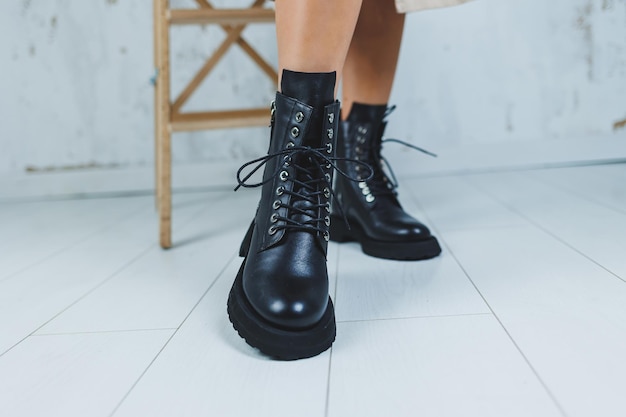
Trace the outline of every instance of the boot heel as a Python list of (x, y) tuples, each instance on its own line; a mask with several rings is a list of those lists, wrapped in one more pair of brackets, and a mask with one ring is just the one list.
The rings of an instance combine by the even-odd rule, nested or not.
[(244, 237), (239, 250), (239, 256), (245, 258), (248, 254), (251, 243), (254, 227), (255, 224), (253, 220)]
[(349, 230), (343, 218), (338, 216), (331, 216), (331, 224), (329, 230), (330, 236), (330, 240), (336, 242), (346, 242), (355, 241), (356, 239), (353, 233), (353, 231)]

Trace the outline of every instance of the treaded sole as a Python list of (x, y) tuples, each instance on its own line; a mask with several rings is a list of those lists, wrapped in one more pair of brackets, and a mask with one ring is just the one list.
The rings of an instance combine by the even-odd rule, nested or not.
[(329, 349), (336, 338), (336, 328), (333, 305), (329, 296), (328, 306), (321, 320), (313, 327), (301, 330), (289, 330), (276, 327), (263, 318), (255, 311), (245, 295), (242, 284), (242, 277), (245, 264), (244, 260), (231, 289), (228, 300), (227, 307), (229, 319), (234, 328), (246, 343), (273, 358), (279, 360), (294, 360), (307, 358), (315, 356)]
[(339, 243), (355, 241), (360, 244), (363, 252), (368, 255), (379, 258), (395, 260), (423, 260), (433, 258), (437, 256), (441, 253), (441, 248), (436, 238), (432, 236), (427, 239), (416, 241), (390, 242), (384, 241), (380, 241), (369, 238), (361, 228), (357, 222), (351, 222), (351, 228), (349, 231), (342, 218), (333, 216), (331, 220), (330, 233), (330, 240)]

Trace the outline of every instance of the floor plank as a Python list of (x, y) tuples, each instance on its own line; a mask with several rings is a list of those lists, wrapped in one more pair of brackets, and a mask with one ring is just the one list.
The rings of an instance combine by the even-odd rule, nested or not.
[(422, 416), (453, 417), (461, 416), (556, 417), (562, 415), (542, 386), (492, 315), (450, 317), (371, 321), (339, 324), (338, 331), (341, 335), (333, 348), (328, 416), (384, 416), (405, 417)]
[(42, 336), (29, 337), (21, 346), (0, 358), (0, 415), (14, 417), (59, 416), (104, 417), (110, 414), (119, 400), (153, 359), (171, 335), (174, 330), (150, 330), (152, 331)]
[[(61, 253), (42, 262), (0, 283), (0, 355), (103, 283), (117, 274), (144, 254), (148, 249), (156, 247), (157, 225), (152, 206), (152, 200), (144, 200), (145, 210), (129, 217)], [(196, 196), (187, 196), (182, 198), (182, 202), (193, 203), (180, 205), (177, 210), (174, 221), (177, 225), (206, 206), (204, 201), (199, 204)], [(109, 305), (109, 309), (116, 304)]]
[(428, 205), (427, 224), (431, 224), (436, 227), (438, 231), (443, 232), (451, 230), (480, 229), (504, 227), (526, 224), (524, 219), (516, 215), (508, 208), (491, 198), (485, 198), (484, 193), (478, 191), (464, 180), (464, 177), (454, 177), (406, 180), (406, 186), (401, 187), (407, 201), (417, 202), (420, 209)]
[(623, 394), (623, 376), (626, 372), (626, 363), (623, 359), (626, 346), (626, 285), (610, 273), (536, 227), (531, 226), (486, 230), (479, 234), (469, 231), (446, 232), (444, 238), (453, 253), (520, 349), (565, 410), (568, 416), (623, 416), (626, 412), (626, 398)]
[(336, 313), (338, 321), (372, 320), (398, 318), (490, 313), (488, 308), (449, 252), (445, 250), (438, 258), (417, 262), (398, 261), (378, 259), (363, 254), (357, 243), (341, 246), (336, 299)]
[(563, 189), (557, 188), (538, 179), (533, 179), (522, 173), (511, 173), (497, 176), (478, 176), (470, 178), (470, 181), (486, 192), (490, 193), (508, 207), (561, 240), (608, 270), (626, 282), (626, 212), (621, 212)]
[[(145, 208), (148, 197), (53, 201), (5, 204), (0, 206), (0, 228), (3, 238), (0, 244), (0, 281), (9, 277), (49, 257), (130, 216)], [(103, 205), (108, 210), (102, 210)]]
[(626, 213), (626, 169), (626, 164), (618, 164), (604, 165), (546, 170), (531, 171), (527, 173), (529, 178), (555, 185), (587, 199), (605, 205), (623, 213)]
[(250, 209), (256, 199), (256, 193), (239, 193), (235, 195), (220, 193), (211, 196), (211, 203), (205, 205), (200, 214), (196, 216), (183, 227), (177, 229), (179, 245), (165, 252), (155, 245), (148, 253), (91, 293), (39, 330), (37, 334), (76, 332), (168, 328), (177, 328), (223, 269), (235, 255), (248, 226), (248, 220), (253, 213)]

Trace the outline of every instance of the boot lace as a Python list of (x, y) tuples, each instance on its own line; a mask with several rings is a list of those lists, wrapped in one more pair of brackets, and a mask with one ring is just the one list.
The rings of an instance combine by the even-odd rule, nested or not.
[[(293, 183), (293, 187), (282, 187), (281, 193), (292, 196), (285, 203), (277, 199), (274, 209), (283, 207), (287, 208), (287, 216), (282, 216), (275, 213), (272, 218), (272, 233), (285, 229), (307, 231), (318, 233), (328, 240), (328, 227), (330, 223), (330, 205), (329, 200), (332, 195), (335, 204), (347, 225), (347, 218), (334, 193), (330, 173), (322, 168), (333, 169), (339, 174), (351, 181), (363, 181), (358, 178), (354, 178), (338, 167), (337, 161), (357, 164), (367, 169), (369, 173), (367, 179), (373, 178), (374, 170), (367, 162), (352, 159), (328, 156), (328, 151), (327, 147), (316, 148), (305, 146), (293, 146), (244, 163), (239, 169), (236, 174), (238, 185), (233, 190), (237, 191), (240, 187), (247, 188), (253, 188), (262, 186), (278, 177), (284, 181), (289, 181)], [(282, 164), (277, 164), (276, 170), (265, 179), (259, 182), (251, 184), (247, 182), (252, 176), (269, 162), (277, 158), (292, 166), (295, 174), (293, 178), (284, 169)], [(249, 168), (249, 173), (242, 175)]]
[[(371, 180), (365, 180), (372, 195), (377, 196), (388, 195), (397, 196), (397, 189), (399, 185), (397, 178), (388, 160), (382, 154), (382, 148), (384, 143), (397, 143), (430, 156), (437, 157), (436, 154), (410, 143), (394, 138), (385, 138), (380, 140), (379, 144), (369, 151), (373, 153), (371, 164), (373, 173)], [(383, 117), (383, 121), (395, 110), (396, 106), (394, 105), (388, 108)]]

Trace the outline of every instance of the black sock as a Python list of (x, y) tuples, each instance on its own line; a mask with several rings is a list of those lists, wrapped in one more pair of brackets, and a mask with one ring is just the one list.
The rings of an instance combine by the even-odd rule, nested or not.
[(290, 71), (285, 69), (282, 74), (281, 85), (281, 92), (285, 95), (296, 99), (316, 108), (320, 108), (332, 103), (334, 100), (334, 92), (336, 81), (336, 72), (324, 73), (310, 73)]

